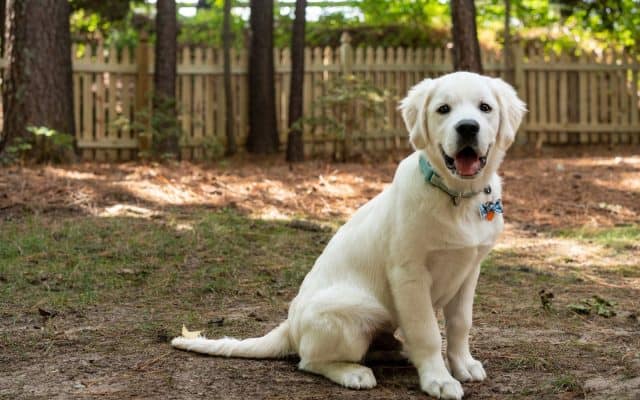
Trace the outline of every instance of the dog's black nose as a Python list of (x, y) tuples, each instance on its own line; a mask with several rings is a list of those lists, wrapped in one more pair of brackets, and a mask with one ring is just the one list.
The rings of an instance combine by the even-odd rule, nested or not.
[(460, 142), (467, 144), (475, 144), (477, 134), (479, 130), (479, 126), (478, 122), (472, 119), (465, 119), (459, 121), (455, 126), (455, 128), (458, 133), (460, 137)]

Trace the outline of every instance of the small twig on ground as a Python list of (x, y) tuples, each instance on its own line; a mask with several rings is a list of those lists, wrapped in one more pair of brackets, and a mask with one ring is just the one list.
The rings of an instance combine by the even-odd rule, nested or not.
[(20, 256), (24, 256), (24, 252), (20, 245), (15, 241), (13, 241), (14, 244), (18, 251), (20, 255)]
[(147, 361), (138, 363), (131, 369), (133, 369), (137, 371), (142, 371), (161, 360), (169, 355), (173, 353), (173, 351), (170, 351), (166, 353)]
[(309, 221), (299, 220), (293, 220), (287, 224), (289, 227), (300, 230), (314, 232), (322, 232), (328, 230), (328, 228), (315, 223)]

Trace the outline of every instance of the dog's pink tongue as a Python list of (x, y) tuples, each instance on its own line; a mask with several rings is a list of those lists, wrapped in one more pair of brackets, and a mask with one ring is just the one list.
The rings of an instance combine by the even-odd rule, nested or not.
[(481, 163), (479, 157), (473, 152), (462, 151), (455, 156), (454, 162), (456, 169), (461, 176), (472, 176), (476, 174), (481, 168)]

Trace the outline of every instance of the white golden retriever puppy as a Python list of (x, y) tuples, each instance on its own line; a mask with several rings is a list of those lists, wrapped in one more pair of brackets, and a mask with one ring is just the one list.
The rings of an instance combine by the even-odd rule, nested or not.
[[(502, 230), (501, 183), (497, 170), (514, 137), (526, 108), (511, 86), (500, 80), (466, 72), (457, 72), (434, 79), (426, 79), (412, 88), (400, 106), (415, 152), (400, 163), (392, 183), (380, 194), (360, 208), (346, 224), (339, 229), (315, 263), (290, 306), (288, 319), (263, 337), (241, 340), (229, 338), (217, 339), (176, 337), (172, 342), (173, 347), (207, 354), (231, 357), (266, 358), (296, 354), (300, 356), (299, 368), (325, 377), (348, 388), (365, 389), (375, 387), (376, 381), (371, 369), (361, 363), (375, 334), (397, 329), (407, 355), (417, 369), (422, 390), (436, 398), (459, 399), (464, 395), (460, 381), (482, 381), (486, 376), (482, 364), (471, 356), (469, 345), (473, 299), (482, 259), (488, 254)], [(436, 316), (438, 308), (443, 308), (446, 327), (448, 369), (442, 354), (441, 336)]]

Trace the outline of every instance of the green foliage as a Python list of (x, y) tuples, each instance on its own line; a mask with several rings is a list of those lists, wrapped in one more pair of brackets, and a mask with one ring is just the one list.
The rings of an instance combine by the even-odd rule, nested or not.
[(74, 139), (72, 135), (60, 132), (44, 126), (28, 126), (26, 130), (28, 134), (23, 137), (16, 137), (7, 145), (0, 157), (0, 164), (12, 164), (18, 162), (23, 162), (29, 159), (34, 159), (38, 161), (51, 161), (60, 162), (69, 160), (69, 156), (73, 149)]
[[(199, 10), (194, 17), (185, 17), (179, 16), (179, 24), (180, 28), (179, 32), (178, 41), (181, 45), (204, 46), (211, 46), (222, 47), (222, 38), (223, 12), (222, 1), (217, 1), (212, 4), (210, 9), (206, 10)], [(245, 27), (245, 22), (238, 16), (231, 14), (231, 29), (233, 37), (232, 42), (234, 47), (242, 47), (244, 43), (243, 31)]]
[[(151, 146), (148, 151), (144, 151), (139, 154), (141, 158), (149, 158), (163, 160), (175, 158), (174, 154), (164, 153), (159, 144), (164, 142), (169, 138), (177, 138), (180, 146), (188, 146), (192, 144), (186, 142), (187, 138), (182, 128), (178, 115), (180, 115), (180, 110), (175, 98), (156, 97), (154, 101), (156, 105), (153, 110), (137, 111), (134, 115), (133, 121), (123, 114), (112, 123), (116, 129), (131, 130), (143, 136), (150, 135)], [(198, 143), (203, 147), (206, 159), (211, 160), (216, 160), (221, 159), (224, 155), (225, 147), (223, 142), (217, 137), (206, 137), (202, 143)]]
[(184, 138), (182, 128), (178, 117), (179, 113), (175, 99), (156, 98), (157, 105), (153, 111), (149, 110), (136, 111), (132, 120), (126, 116), (122, 115), (113, 122), (115, 129), (127, 130), (138, 132), (138, 135), (150, 135), (151, 146), (148, 151), (143, 151), (139, 154), (141, 158), (168, 159), (174, 155), (162, 153), (157, 146), (169, 137), (177, 137), (179, 141)]
[(568, 309), (578, 314), (587, 315), (592, 313), (607, 318), (617, 315), (614, 309), (616, 302), (607, 300), (597, 295), (593, 295), (591, 298), (582, 300), (580, 303), (574, 303), (567, 306)]
[(125, 18), (129, 11), (132, 3), (139, 3), (144, 1), (138, 0), (111, 0), (107, 2), (103, 0), (69, 0), (72, 10), (76, 11), (80, 10), (92, 14), (99, 15), (100, 19), (105, 22), (109, 22), (121, 20)]
[(361, 0), (358, 5), (364, 16), (364, 23), (384, 25), (390, 25), (440, 27), (447, 27), (450, 23), (449, 5), (445, 2), (438, 0), (413, 0), (409, 1), (405, 0)]
[[(391, 100), (391, 95), (388, 91), (378, 88), (369, 82), (353, 75), (335, 77), (323, 83), (323, 95), (315, 99), (312, 105), (313, 109), (322, 111), (315, 113), (308, 113), (313, 116), (305, 117), (294, 124), (294, 128), (299, 129), (309, 128), (319, 130), (321, 134), (340, 142), (344, 142), (358, 132), (360, 122), (367, 120), (372, 122), (374, 126), (384, 129), (388, 124), (385, 108), (386, 103)], [(335, 158), (346, 160), (349, 149), (345, 148), (342, 155), (334, 154)]]
[(50, 128), (42, 126), (40, 127), (31, 126), (27, 127), (27, 131), (32, 133), (36, 138), (40, 137), (45, 138), (54, 146), (61, 147), (71, 147), (73, 144), (73, 136), (68, 134), (62, 133)]
[[(449, 36), (448, 23), (449, 19), (448, 6), (432, 0), (427, 1), (419, 0), (420, 6), (425, 6), (425, 9), (410, 5), (406, 2), (393, 0), (391, 5), (383, 4), (378, 11), (371, 0), (357, 4), (361, 10), (367, 9), (364, 22), (355, 16), (348, 16), (341, 12), (334, 12), (321, 15), (317, 21), (307, 21), (305, 40), (308, 47), (338, 47), (340, 43), (340, 38), (343, 32), (350, 32), (353, 46), (395, 46), (416, 47), (439, 46), (445, 45)], [(293, 20), (293, 8), (291, 14), (276, 13), (274, 24), (274, 45), (279, 48), (290, 46), (290, 37)], [(393, 12), (393, 17), (388, 17), (386, 13), (387, 9)], [(437, 10), (432, 9), (434, 5), (438, 5)], [(428, 13), (429, 17), (424, 16)]]
[(569, 27), (573, 33), (578, 35), (582, 38), (592, 37), (596, 40), (604, 43), (611, 42), (621, 47), (638, 50), (640, 33), (640, 0), (609, 0), (597, 1), (575, 0), (556, 0), (552, 2), (558, 3), (565, 25)]
[(202, 145), (205, 155), (205, 159), (210, 160), (219, 160), (223, 158), (226, 150), (225, 145), (219, 137), (215, 136), (206, 136), (203, 140)]
[[(342, 139), (353, 129), (357, 127), (357, 120), (373, 116), (385, 123), (384, 104), (389, 95), (386, 91), (379, 89), (368, 82), (353, 75), (335, 78), (325, 82), (322, 90), (325, 94), (315, 99), (311, 108), (323, 110), (322, 115), (302, 118), (302, 126), (296, 123), (295, 128), (304, 128), (304, 124), (313, 129), (321, 128), (323, 132), (335, 138)], [(358, 117), (355, 112), (356, 108), (362, 113)]]
[[(514, 37), (543, 43), (548, 48), (557, 51), (577, 47), (587, 49), (624, 48), (637, 51), (640, 44), (640, 0), (511, 0), (511, 24)], [(353, 46), (396, 46), (415, 47), (444, 46), (450, 39), (450, 12), (448, 0), (358, 0), (351, 5), (362, 14), (327, 11), (316, 21), (307, 21), (306, 40), (308, 46), (338, 47), (341, 33), (347, 31), (351, 33)], [(74, 11), (71, 21), (72, 31), (76, 42), (103, 40), (118, 47), (133, 46), (137, 41), (137, 26), (143, 19), (148, 28), (153, 27), (154, 5), (140, 0), (118, 0), (111, 2), (96, 0), (70, 0)], [(222, 47), (223, 0), (212, 0), (208, 9), (199, 9), (194, 17), (179, 16), (179, 44), (185, 45)], [(476, 0), (476, 6), (479, 34), (484, 45), (494, 47), (502, 43), (505, 9), (504, 0)], [(276, 47), (289, 47), (294, 8), (277, 6), (274, 15), (274, 43)], [(249, 22), (232, 13), (233, 46), (243, 47)]]
[(7, 165), (15, 163), (20, 161), (24, 161), (27, 157), (27, 154), (31, 151), (33, 147), (31, 143), (23, 137), (16, 138), (5, 147), (2, 153), (0, 153), (0, 165)]
[(118, 0), (106, 2), (101, 0), (70, 0), (73, 10), (70, 21), (72, 40), (79, 43), (94, 42), (104, 39), (106, 46), (113, 45), (119, 48), (134, 46), (137, 42), (138, 35), (134, 21), (135, 13), (135, 8), (145, 4), (143, 0)]

